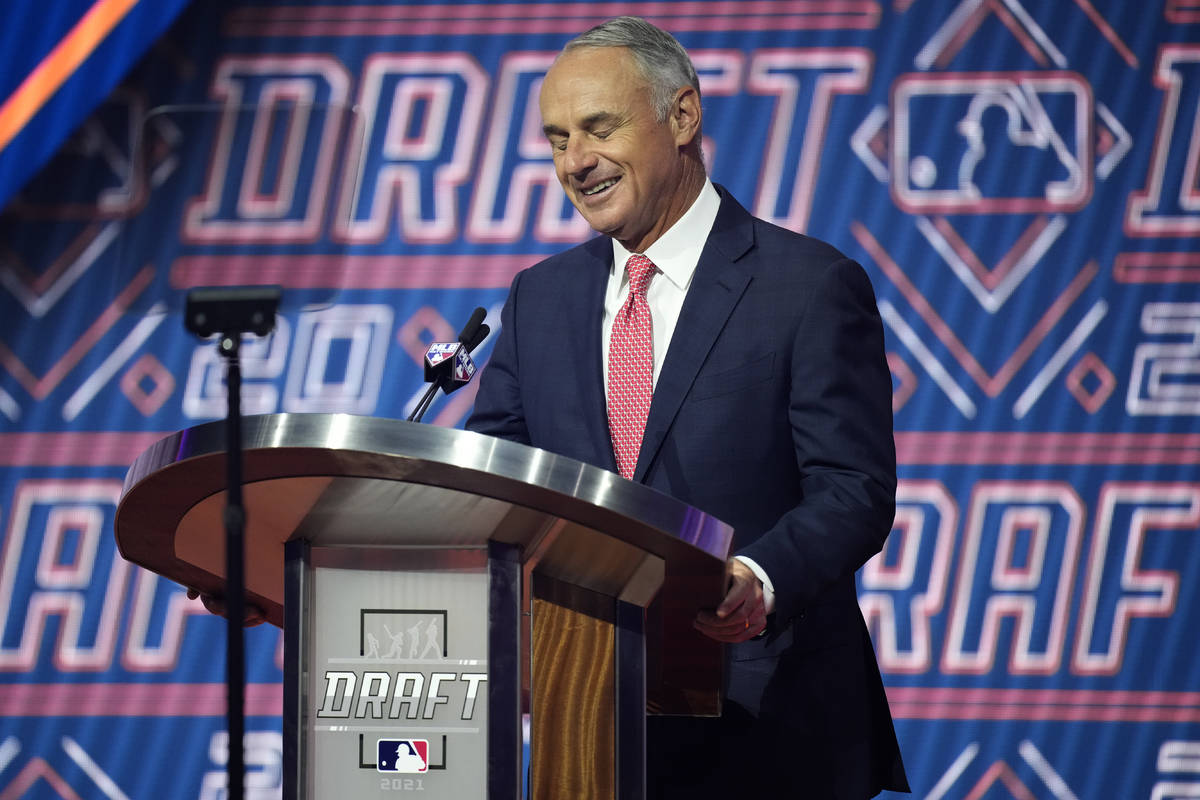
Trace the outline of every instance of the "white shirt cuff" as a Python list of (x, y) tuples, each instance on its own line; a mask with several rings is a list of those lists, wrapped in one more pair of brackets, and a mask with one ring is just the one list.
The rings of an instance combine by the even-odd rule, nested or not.
[(745, 556), (737, 555), (735, 558), (746, 565), (762, 583), (763, 589), (763, 597), (766, 613), (770, 614), (774, 611), (775, 605), (775, 594), (772, 582), (761, 566), (751, 559)]

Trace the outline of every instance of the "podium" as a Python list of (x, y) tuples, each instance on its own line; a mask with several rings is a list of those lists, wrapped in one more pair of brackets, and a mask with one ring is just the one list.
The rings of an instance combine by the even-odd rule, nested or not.
[[(603, 470), (533, 448), (472, 433), (393, 420), (333, 414), (274, 414), (244, 419), (247, 599), (284, 631), (284, 796), (288, 798), (390, 797), (420, 790), (422, 798), (521, 798), (527, 778), (532, 798), (645, 798), (645, 713), (711, 715), (720, 714), (723, 651), (691, 627), (696, 611), (717, 606), (723, 592), (725, 559), (733, 536), (729, 526), (672, 498)], [(132, 562), (205, 593), (222, 594), (224, 566), (224, 431), (213, 422), (163, 438), (138, 458), (128, 472), (115, 524), (119, 552)], [(530, 718), (530, 763), (523, 766), (523, 716)]]

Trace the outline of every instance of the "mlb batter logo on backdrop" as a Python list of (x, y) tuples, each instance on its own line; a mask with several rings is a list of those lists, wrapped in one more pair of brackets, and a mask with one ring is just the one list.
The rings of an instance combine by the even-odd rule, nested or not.
[(397, 773), (425, 773), (428, 769), (428, 741), (421, 739), (380, 739), (377, 743), (377, 771)]

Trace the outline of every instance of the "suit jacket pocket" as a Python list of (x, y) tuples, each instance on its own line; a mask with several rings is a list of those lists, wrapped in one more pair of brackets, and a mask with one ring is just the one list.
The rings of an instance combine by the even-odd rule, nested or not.
[(747, 661), (768, 658), (776, 658), (789, 649), (793, 643), (793, 628), (790, 624), (776, 636), (769, 636), (732, 645), (732, 660), (737, 661)]
[(792, 626), (794, 630), (794, 653), (807, 653), (820, 651), (852, 642), (859, 636), (862, 625), (862, 617), (856, 602), (852, 604), (834, 601), (815, 605), (807, 609), (793, 621)]
[(737, 391), (770, 380), (773, 369), (774, 353), (770, 352), (750, 362), (734, 368), (697, 377), (689, 396), (692, 401), (702, 400)]

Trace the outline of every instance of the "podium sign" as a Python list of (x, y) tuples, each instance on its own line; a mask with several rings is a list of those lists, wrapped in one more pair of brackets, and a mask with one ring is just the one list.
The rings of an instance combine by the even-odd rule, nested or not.
[[(645, 797), (645, 716), (648, 706), (658, 713), (708, 715), (720, 713), (723, 654), (720, 645), (701, 636), (690, 624), (699, 609), (716, 607), (724, 591), (724, 561), (733, 535), (729, 526), (658, 492), (574, 460), (477, 434), (392, 420), (336, 415), (281, 414), (245, 418), (246, 594), (284, 634), (284, 791), (287, 798), (392, 797), (411, 790), (426, 798), (523, 798), (522, 712), (531, 712), (530, 790), (534, 800), (560, 797), (640, 800)], [(190, 587), (219, 596), (223, 589), (224, 452), (221, 425), (214, 422), (165, 438), (139, 457), (129, 471), (114, 527), (124, 557)]]
[(486, 548), (457, 551), (314, 549), (311, 554), (312, 583), (311, 624), (318, 635), (311, 637), (309, 652), (301, 654), (301, 674), (309, 677), (304, 758), (312, 797), (393, 797), (396, 791), (420, 791), (424, 798), (453, 800), (477, 795), (487, 776), (488, 702), (488, 581)]

